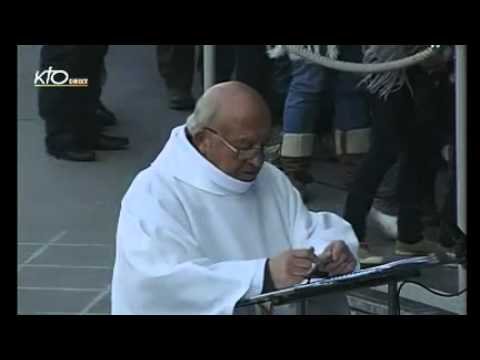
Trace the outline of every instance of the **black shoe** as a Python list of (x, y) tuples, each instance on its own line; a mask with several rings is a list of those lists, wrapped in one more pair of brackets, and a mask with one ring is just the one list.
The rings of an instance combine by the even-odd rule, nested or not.
[(117, 124), (117, 120), (114, 114), (109, 110), (100, 102), (98, 107), (96, 111), (96, 117), (99, 122), (104, 126), (112, 126), (116, 124)]
[(126, 149), (129, 144), (129, 142), (128, 138), (124, 137), (116, 137), (104, 135), (102, 135), (104, 134), (100, 135), (98, 140), (94, 147), (95, 150), (121, 150)]
[(88, 162), (95, 161), (96, 157), (95, 152), (90, 150), (73, 149), (71, 150), (46, 150), (49, 154), (57, 158), (71, 161)]

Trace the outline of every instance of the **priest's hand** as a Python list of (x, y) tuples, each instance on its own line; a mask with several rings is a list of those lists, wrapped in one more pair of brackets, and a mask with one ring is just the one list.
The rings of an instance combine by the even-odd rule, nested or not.
[(289, 250), (269, 259), (269, 266), (270, 274), (274, 285), (276, 289), (288, 287), (301, 282), (312, 272), (313, 266), (316, 260), (315, 256), (310, 249), (302, 249), (298, 250)]
[(352, 272), (355, 268), (356, 264), (356, 260), (354, 256), (344, 241), (336, 240), (331, 242), (319, 256), (322, 260), (322, 264), (319, 267), (320, 269), (329, 273), (329, 275), (337, 275), (344, 274)]

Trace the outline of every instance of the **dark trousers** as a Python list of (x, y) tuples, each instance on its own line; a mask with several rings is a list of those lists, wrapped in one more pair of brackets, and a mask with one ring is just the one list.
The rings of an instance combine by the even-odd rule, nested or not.
[(95, 113), (100, 100), (104, 67), (104, 58), (108, 49), (108, 45), (44, 45), (41, 50), (40, 61), (40, 71), (46, 70), (51, 66), (56, 70), (63, 70), (68, 72), (70, 78), (88, 78), (88, 87), (40, 87), (38, 99), (40, 116), (45, 120), (46, 128), (46, 144), (48, 149), (59, 150), (74, 147), (92, 147), (100, 133), (100, 127), (95, 118)]
[[(235, 79), (244, 83), (252, 87), (265, 97), (267, 97), (270, 72), (270, 65), (271, 61), (267, 57), (264, 45), (216, 45), (216, 73), (215, 75), (216, 83), (228, 81), (232, 78), (232, 75), (235, 70)], [(161, 75), (165, 80), (168, 88), (172, 89), (191, 90), (193, 78), (193, 73), (195, 66), (195, 45), (157, 45), (157, 58), (158, 68)], [(202, 55), (204, 46), (200, 46), (200, 57), (196, 67), (203, 74), (203, 62)]]
[(272, 70), (272, 61), (267, 57), (265, 45), (235, 45), (236, 61), (236, 74), (235, 79), (248, 85), (256, 90), (268, 101), (271, 96), (270, 86)]
[[(157, 45), (157, 62), (159, 71), (164, 80), (169, 91), (190, 94), (192, 88), (195, 65), (195, 45)], [(232, 45), (216, 45), (216, 70), (215, 77), (216, 83), (230, 81), (235, 64), (235, 53)], [(203, 47), (200, 45), (200, 56), (196, 66), (201, 75), (203, 84)]]
[(453, 89), (446, 73), (430, 76), (420, 70), (412, 69), (408, 72), (414, 93), (413, 98), (405, 85), (400, 91), (390, 95), (387, 101), (375, 97), (371, 97), (373, 114), (372, 127), (372, 140), (369, 152), (359, 169), (346, 201), (344, 217), (350, 222), (359, 240), (363, 241), (365, 236), (366, 218), (378, 188), (386, 173), (398, 159), (399, 163), (397, 190), (399, 202), (398, 224), (399, 240), (408, 243), (413, 243), (422, 239), (421, 202), (425, 195), (433, 196), (434, 179), (441, 160), (440, 153), (444, 131), (449, 125), (453, 116)]
[(164, 79), (167, 87), (170, 91), (190, 94), (192, 89), (194, 65), (195, 63), (195, 45), (157, 45), (157, 61), (159, 72)]
[(448, 187), (447, 192), (445, 195), (444, 202), (440, 212), (440, 230), (439, 241), (445, 246), (453, 246), (459, 240), (452, 237), (451, 230), (457, 223), (457, 174), (456, 167), (457, 163), (456, 158), (456, 138), (454, 129), (451, 129), (452, 135), (448, 142), (452, 146), (451, 159), (448, 164)]

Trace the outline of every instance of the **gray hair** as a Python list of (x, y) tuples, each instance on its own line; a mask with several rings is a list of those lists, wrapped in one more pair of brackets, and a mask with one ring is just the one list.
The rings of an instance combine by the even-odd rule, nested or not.
[(186, 126), (191, 135), (194, 135), (204, 128), (211, 125), (214, 121), (218, 109), (218, 105), (214, 99), (210, 96), (202, 96), (197, 102), (194, 112), (188, 117), (186, 122)]

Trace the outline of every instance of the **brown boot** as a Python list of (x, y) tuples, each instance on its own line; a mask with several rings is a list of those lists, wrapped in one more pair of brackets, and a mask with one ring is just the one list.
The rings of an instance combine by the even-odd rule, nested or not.
[(313, 178), (309, 172), (311, 165), (315, 139), (315, 134), (309, 133), (285, 133), (283, 136), (280, 161), (280, 167), (285, 173), (300, 193), (304, 201), (307, 202), (306, 185), (312, 182)]
[(274, 126), (272, 129), (272, 134), (268, 142), (265, 146), (265, 161), (267, 161), (280, 168), (280, 155), (282, 143), (282, 137), (283, 135), (281, 126)]
[(306, 186), (314, 180), (312, 175), (310, 174), (309, 170), (311, 166), (312, 157), (288, 157), (280, 156), (280, 169), (287, 175), (291, 182), (294, 187), (298, 190), (304, 201), (307, 201)]
[(367, 129), (358, 129), (346, 131), (339, 130), (335, 130), (335, 141), (337, 158), (340, 163), (345, 166), (346, 170), (345, 187), (350, 187), (354, 180), (355, 175), (359, 166), (360, 166), (368, 151), (370, 143), (370, 129), (366, 128)]

